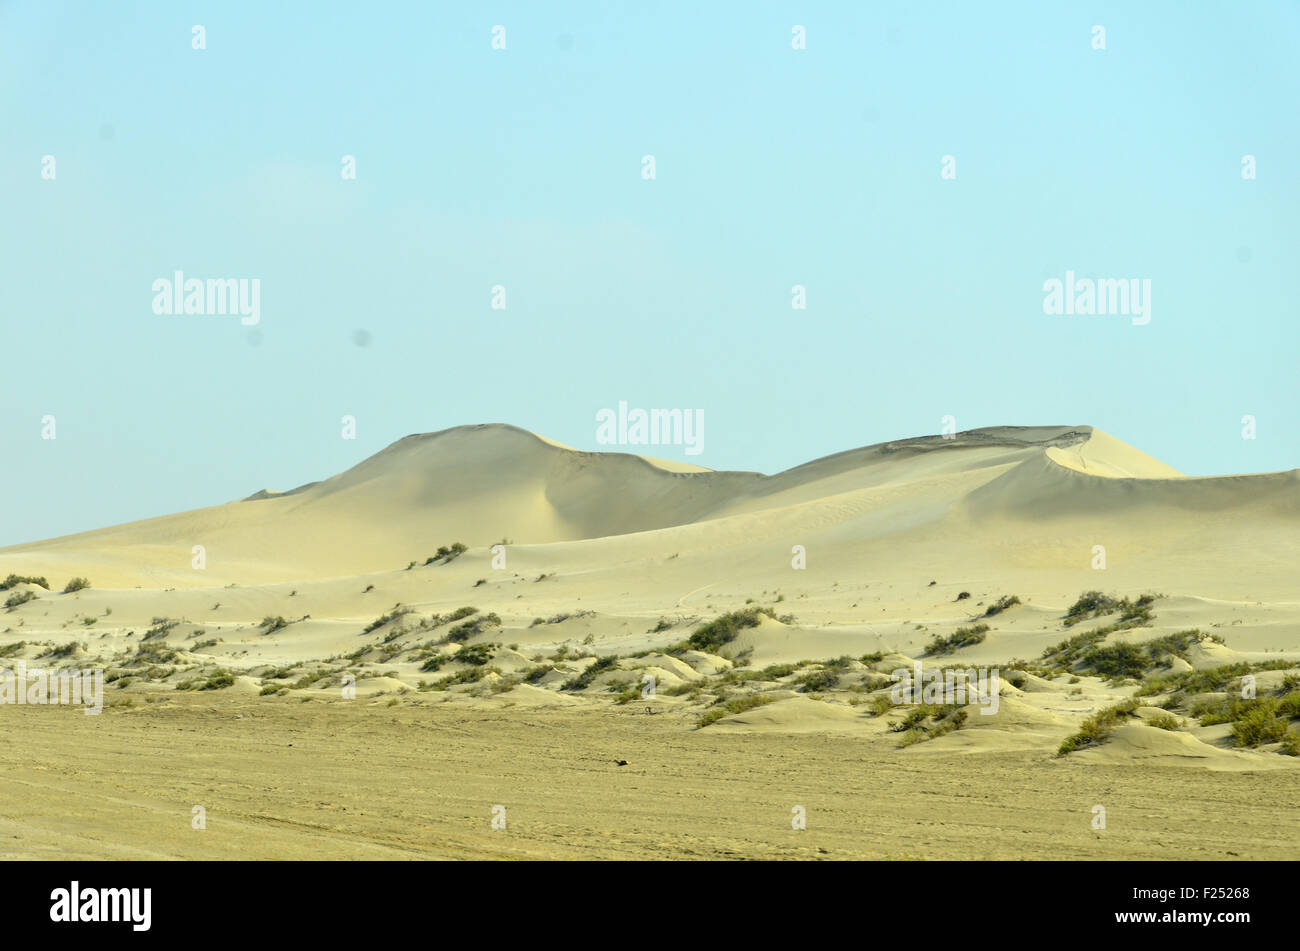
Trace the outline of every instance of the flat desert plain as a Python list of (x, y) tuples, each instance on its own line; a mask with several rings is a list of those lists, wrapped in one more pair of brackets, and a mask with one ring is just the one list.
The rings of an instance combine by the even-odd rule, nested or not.
[[(716, 471), (627, 454), (580, 452), (511, 426), (490, 424), (406, 437), (342, 474), (286, 492), (262, 490), (236, 502), (0, 550), (0, 701), (0, 855), (9, 858), (1300, 858), (1300, 471), (1192, 479), (1092, 427), (1004, 427), (898, 441), (839, 453), (775, 475)], [(102, 712), (16, 699), (20, 666), (29, 682), (43, 670), (103, 671)], [(898, 694), (919, 663), (924, 671), (998, 675), (996, 696)]]

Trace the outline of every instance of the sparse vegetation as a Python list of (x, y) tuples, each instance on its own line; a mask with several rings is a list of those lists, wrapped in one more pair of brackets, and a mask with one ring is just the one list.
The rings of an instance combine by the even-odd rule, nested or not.
[(898, 745), (905, 747), (942, 736), (963, 726), (967, 718), (967, 711), (954, 704), (938, 704), (924, 703), (909, 708), (903, 720), (891, 725), (890, 731), (903, 734)]
[(69, 580), (65, 586), (62, 593), (66, 594), (73, 593), (89, 588), (91, 584), (87, 578), (78, 576)]
[(1169, 731), (1173, 731), (1179, 729), (1179, 722), (1177, 718), (1167, 713), (1156, 715), (1144, 720), (1146, 724), (1152, 727)]
[(471, 620), (466, 621), (451, 628), (446, 635), (446, 640), (459, 643), (481, 634), (484, 630), (502, 625), (501, 619), (496, 613), (480, 614)]
[(258, 626), (262, 629), (264, 635), (268, 635), (282, 629), (287, 627), (289, 623), (283, 616), (265, 616)]
[(420, 669), (426, 672), (436, 671), (446, 664), (451, 662), (467, 664), (473, 666), (482, 666), (489, 663), (500, 644), (463, 645), (453, 654), (438, 654), (427, 659)]
[(468, 550), (467, 546), (459, 542), (456, 542), (449, 546), (439, 546), (435, 554), (427, 558), (424, 564), (426, 566), (437, 563), (447, 564)]
[(11, 573), (0, 584), (0, 591), (8, 590), (19, 584), (27, 583), (36, 585), (49, 591), (49, 584), (46, 578), (42, 576), (28, 576)]
[(835, 688), (839, 683), (840, 676), (834, 669), (824, 668), (805, 675), (797, 681), (802, 687), (804, 692), (818, 692)]
[(990, 617), (999, 614), (1013, 606), (1020, 604), (1021, 601), (1017, 595), (1001, 596), (995, 603), (987, 608), (984, 614), (985, 617)]
[[(372, 621), (365, 627), (361, 633), (363, 635), (368, 634), (410, 613), (410, 609), (399, 606)], [(264, 619), (264, 624), (271, 619)]]
[(22, 605), (31, 601), (36, 600), (36, 596), (30, 589), (10, 595), (6, 600), (4, 606), (11, 611)]
[(774, 702), (777, 698), (761, 694), (751, 694), (746, 696), (727, 700), (720, 704), (711, 708), (703, 713), (696, 725), (696, 729), (701, 729), (729, 715), (735, 715)]
[(611, 655), (597, 659), (580, 673), (563, 684), (561, 689), (567, 691), (581, 690), (589, 687), (599, 674), (617, 666), (618, 657)]
[(689, 649), (712, 652), (736, 639), (741, 631), (759, 625), (762, 614), (774, 618), (776, 614), (769, 608), (747, 608), (722, 615), (699, 628), (684, 643), (669, 649), (670, 653), (683, 651)]
[(1161, 596), (1151, 593), (1143, 594), (1134, 601), (1130, 601), (1127, 597), (1115, 598), (1096, 590), (1091, 590), (1083, 593), (1067, 611), (1063, 622), (1067, 628), (1086, 619), (1121, 612), (1120, 622), (1137, 622), (1126, 625), (1131, 627), (1151, 620), (1151, 605)]
[(925, 654), (931, 656), (950, 654), (961, 648), (982, 642), (985, 638), (985, 634), (990, 628), (985, 623), (976, 625), (958, 628), (946, 638), (936, 635), (925, 650)]
[(1058, 749), (1058, 756), (1064, 756), (1079, 749), (1099, 743), (1107, 737), (1115, 727), (1133, 714), (1137, 706), (1136, 700), (1129, 699), (1111, 707), (1103, 709), (1085, 720), (1079, 732), (1067, 738)]
[(181, 691), (187, 691), (191, 690), (200, 691), (223, 689), (234, 684), (236, 678), (229, 670), (219, 669), (210, 674), (205, 678), (200, 677), (191, 679), (178, 683), (175, 689)]

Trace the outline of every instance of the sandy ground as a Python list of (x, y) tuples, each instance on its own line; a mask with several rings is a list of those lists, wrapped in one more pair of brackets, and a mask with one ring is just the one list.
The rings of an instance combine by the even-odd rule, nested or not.
[[(1265, 773), (1188, 772), (1184, 769), (1071, 763), (1027, 752), (910, 755), (860, 738), (818, 735), (740, 735), (694, 731), (672, 714), (649, 716), (636, 708), (520, 711), (503, 705), (466, 712), (453, 703), (404, 708), (342, 702), (258, 701), (218, 695), (178, 698), (89, 717), (63, 708), (30, 708), (0, 719), (0, 852), (4, 858), (655, 858), (1180, 858), (1298, 859), (1296, 784)], [(491, 829), (492, 806), (506, 806), (506, 830)], [(191, 829), (192, 806), (206, 807), (206, 830)], [(1092, 829), (1093, 805), (1107, 807), (1107, 829)], [(805, 806), (806, 830), (791, 829), (792, 807)]]

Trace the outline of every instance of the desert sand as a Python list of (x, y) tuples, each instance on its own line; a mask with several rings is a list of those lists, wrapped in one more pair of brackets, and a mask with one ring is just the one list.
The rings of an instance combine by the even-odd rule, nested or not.
[[(103, 668), (109, 680), (101, 716), (68, 707), (0, 705), (0, 853), (7, 857), (514, 858), (1138, 858), (1300, 858), (1300, 756), (1289, 755), (1300, 666), (1300, 471), (1193, 479), (1092, 427), (999, 427), (856, 448), (774, 475), (716, 471), (628, 454), (580, 452), (515, 427), (491, 423), (407, 437), (334, 478), (206, 508), (0, 550), (0, 576), (21, 575), (0, 597), (0, 666)], [(952, 704), (906, 730), (911, 704), (889, 703), (892, 672), (917, 663), (1002, 670), (997, 713)], [(1130, 700), (1108, 726), (1064, 755), (1059, 749), (1095, 716)], [(1094, 590), (1113, 599), (1085, 612), (1080, 595)], [(725, 615), (730, 636), (709, 640), (710, 622)], [(1243, 675), (1255, 678), (1256, 697), (1242, 705)], [(192, 829), (193, 806), (206, 809), (206, 829)], [(1063, 652), (1062, 641), (1087, 633), (1088, 643)], [(963, 639), (946, 654), (933, 645), (955, 635)], [(91, 586), (62, 594), (74, 575)], [(1242, 723), (1259, 714), (1262, 736)]]

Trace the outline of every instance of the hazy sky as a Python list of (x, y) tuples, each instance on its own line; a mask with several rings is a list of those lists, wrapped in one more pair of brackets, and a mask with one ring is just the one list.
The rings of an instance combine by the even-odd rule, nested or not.
[[(1293, 2), (1029, 3), (69, 3), (0, 1), (0, 315), (0, 545), (237, 499), (262, 487), (287, 488), (337, 473), (402, 436), (466, 423), (508, 421), (582, 449), (596, 449), (596, 412), (618, 406), (701, 409), (704, 453), (686, 458), (680, 445), (627, 448), (713, 467), (775, 471), (850, 447), (939, 431), (946, 414), (962, 429), (999, 424), (1093, 424), (1192, 475), (1300, 467), (1300, 300), (1295, 285), (1300, 232), (1300, 7)], [(152, 282), (179, 270), (190, 277), (259, 279), (261, 320), (154, 314)], [(1076, 276), (1150, 280), (1150, 318), (1044, 315), (1044, 281)], [(341, 438), (342, 416), (356, 416), (356, 440)], [(1255, 156), (1257, 179), (1242, 179), (1242, 156)], [(792, 308), (792, 286), (806, 286), (806, 310)], [(506, 309), (491, 308), (492, 286), (506, 287)], [(1257, 439), (1242, 439), (1244, 415), (1256, 416)], [(341, 176), (343, 155), (355, 156), (356, 180)], [(44, 416), (56, 417), (56, 439), (42, 439)], [(505, 50), (491, 48), (495, 25), (505, 26)], [(806, 29), (806, 49), (791, 48), (796, 24)], [(954, 157), (956, 179), (942, 178), (943, 156)], [(1093, 26), (1105, 26), (1105, 50), (1094, 49)]]

